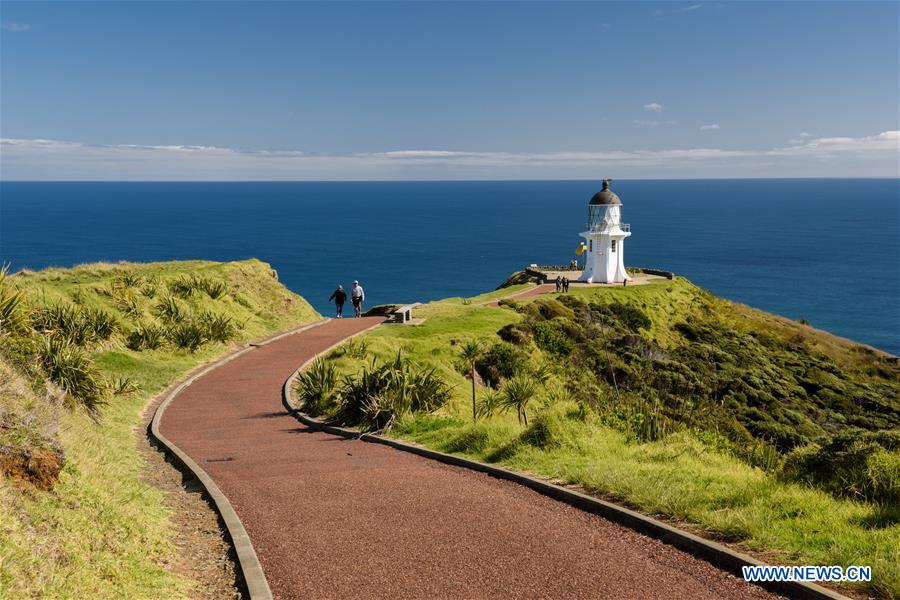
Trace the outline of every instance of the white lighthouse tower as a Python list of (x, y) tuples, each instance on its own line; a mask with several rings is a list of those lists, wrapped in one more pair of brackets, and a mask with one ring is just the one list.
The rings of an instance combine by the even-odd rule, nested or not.
[(591, 283), (620, 283), (626, 280), (631, 281), (624, 267), (624, 240), (631, 235), (630, 225), (621, 223), (621, 202), (618, 196), (609, 189), (611, 180), (605, 179), (601, 190), (592, 197), (589, 203), (589, 212), (588, 229), (580, 234), (586, 240), (585, 265), (580, 281)]

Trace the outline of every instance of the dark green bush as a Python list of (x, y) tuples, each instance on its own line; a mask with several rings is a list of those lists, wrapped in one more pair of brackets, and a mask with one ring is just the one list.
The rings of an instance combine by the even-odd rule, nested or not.
[(476, 370), (484, 381), (492, 387), (498, 387), (503, 379), (512, 378), (518, 371), (522, 370), (527, 361), (527, 356), (523, 351), (505, 342), (499, 342), (490, 347), (476, 362)]
[(181, 298), (186, 299), (193, 295), (195, 290), (199, 287), (195, 277), (182, 276), (177, 279), (167, 283), (167, 288), (172, 294)]
[(32, 313), (32, 325), (34, 329), (49, 336), (66, 340), (78, 346), (82, 346), (109, 339), (117, 329), (117, 324), (113, 316), (100, 309), (84, 309), (75, 305), (59, 303), (55, 305), (39, 308)]
[(208, 339), (206, 335), (206, 328), (201, 324), (194, 322), (187, 321), (172, 325), (167, 330), (167, 336), (173, 344), (180, 348), (185, 348), (193, 352), (205, 343)]
[(780, 473), (782, 478), (819, 487), (837, 496), (854, 497), (877, 502), (900, 505), (900, 430), (874, 432), (850, 431), (836, 435), (820, 443), (814, 443), (799, 447), (787, 455)]
[(521, 312), (536, 320), (548, 320), (562, 317), (570, 319), (574, 317), (574, 311), (555, 299), (542, 298), (522, 305), (518, 308)]
[(340, 392), (340, 406), (337, 417), (342, 424), (361, 426), (363, 429), (378, 430), (389, 428), (405, 415), (414, 412), (431, 412), (444, 405), (451, 397), (451, 388), (432, 370), (418, 369), (403, 361), (399, 354), (395, 361), (381, 365), (374, 361), (355, 376), (345, 376)]
[(621, 322), (632, 331), (636, 332), (642, 329), (649, 329), (652, 324), (651, 319), (640, 309), (632, 305), (615, 302), (608, 305), (609, 311)]
[(44, 371), (48, 378), (67, 392), (67, 400), (72, 404), (81, 406), (95, 417), (104, 403), (107, 392), (106, 383), (85, 352), (66, 338), (44, 336), (38, 347), (38, 357)]
[(217, 299), (227, 292), (227, 287), (224, 282), (215, 280), (208, 278), (201, 278), (197, 280), (198, 286), (201, 289), (212, 299)]
[(334, 399), (336, 380), (336, 370), (334, 364), (329, 362), (322, 358), (318, 358), (302, 373), (297, 378), (294, 389), (305, 411), (314, 416), (320, 415), (327, 409)]
[(136, 329), (132, 330), (128, 335), (126, 342), (127, 347), (136, 351), (157, 349), (162, 346), (166, 338), (166, 331), (161, 327), (151, 324), (139, 324)]
[(566, 331), (565, 324), (559, 319), (540, 321), (533, 323), (532, 328), (535, 342), (541, 349), (556, 355), (565, 356), (569, 355), (575, 347), (575, 342)]
[(86, 323), (86, 327), (91, 331), (94, 339), (102, 341), (108, 340), (118, 329), (118, 323), (113, 315), (100, 309), (87, 308), (82, 311), (82, 317)]
[(222, 343), (228, 342), (236, 336), (239, 330), (238, 326), (231, 317), (222, 315), (217, 315), (211, 312), (206, 312), (201, 314), (198, 320), (198, 325), (204, 329), (204, 337), (209, 340)]
[(187, 320), (187, 314), (186, 310), (180, 302), (175, 298), (171, 296), (164, 296), (159, 301), (154, 308), (155, 314), (164, 321), (168, 323), (179, 323)]
[(526, 323), (515, 323), (504, 326), (497, 333), (501, 340), (517, 345), (523, 345), (528, 343), (532, 338), (531, 328)]

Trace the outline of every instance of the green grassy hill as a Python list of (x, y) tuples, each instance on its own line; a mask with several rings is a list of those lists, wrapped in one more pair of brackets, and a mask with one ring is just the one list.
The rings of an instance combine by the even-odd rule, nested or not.
[(177, 576), (168, 568), (176, 554), (170, 517), (161, 492), (141, 480), (142, 464), (135, 443), (142, 410), (150, 399), (193, 368), (230, 350), (238, 343), (260, 338), (319, 318), (307, 302), (283, 287), (267, 264), (252, 260), (232, 263), (193, 262), (97, 264), (17, 274), (0, 279), (0, 474), (0, 597), (170, 598), (191, 596), (192, 583)]
[[(900, 371), (897, 358), (799, 323), (714, 297), (682, 278), (623, 288), (573, 287), (570, 293), (517, 302), (502, 301), (500, 309), (478, 305), (485, 297), (436, 301), (417, 310), (423, 326), (384, 326), (335, 351), (298, 386), (310, 409), (335, 420), (371, 428), (393, 423), (390, 433), (442, 451), (457, 453), (575, 485), (654, 514), (671, 517), (709, 537), (729, 542), (777, 563), (872, 565), (876, 579), (867, 589), (889, 598), (900, 595)], [(448, 386), (447, 401), (435, 406), (419, 401), (416, 389), (429, 373), (428, 388)], [(472, 420), (472, 364), (460, 357), (475, 348), (477, 422)], [(394, 364), (399, 352), (406, 365)]]

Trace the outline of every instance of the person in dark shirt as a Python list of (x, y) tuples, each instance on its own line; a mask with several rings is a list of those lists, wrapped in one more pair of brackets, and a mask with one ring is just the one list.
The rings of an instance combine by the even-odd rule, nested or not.
[(342, 285), (338, 285), (336, 290), (334, 291), (328, 301), (334, 301), (336, 306), (336, 312), (337, 318), (342, 318), (343, 306), (345, 302), (347, 297), (347, 293), (343, 289)]

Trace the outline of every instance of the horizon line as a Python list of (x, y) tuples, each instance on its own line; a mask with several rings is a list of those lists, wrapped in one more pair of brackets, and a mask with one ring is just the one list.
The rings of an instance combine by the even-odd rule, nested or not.
[[(109, 179), (6, 179), (0, 178), (0, 183), (153, 183), (335, 183), (459, 183), (482, 182), (486, 183), (519, 182), (588, 182), (595, 181), (602, 182), (606, 177), (596, 178), (521, 178), (427, 179), (248, 179), (244, 180), (188, 179), (123, 179), (119, 180)], [(611, 177), (612, 182), (625, 181), (767, 181), (790, 180), (896, 180), (900, 183), (900, 175), (878, 175), (876, 176), (811, 176), (751, 177), (685, 177), (653, 178)]]

